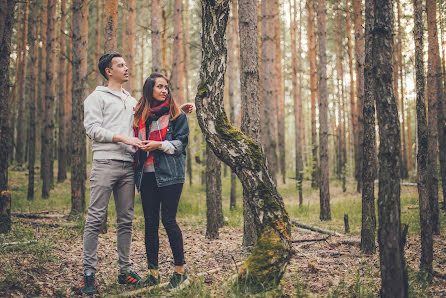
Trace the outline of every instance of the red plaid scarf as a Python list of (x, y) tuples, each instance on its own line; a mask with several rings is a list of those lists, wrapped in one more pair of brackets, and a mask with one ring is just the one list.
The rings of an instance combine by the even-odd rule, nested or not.
[[(166, 136), (168, 125), (170, 118), (169, 112), (170, 108), (170, 99), (168, 99), (156, 107), (149, 110), (153, 116), (145, 122), (140, 117), (138, 129), (135, 129), (135, 136), (143, 140), (164, 141)], [(153, 152), (149, 152), (148, 157), (144, 165), (145, 166), (153, 163), (154, 156)], [(152, 124), (159, 129), (151, 131)]]

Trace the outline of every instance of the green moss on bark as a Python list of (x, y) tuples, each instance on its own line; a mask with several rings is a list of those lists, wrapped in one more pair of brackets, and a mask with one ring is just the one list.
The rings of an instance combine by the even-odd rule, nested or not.
[(245, 135), (231, 124), (225, 112), (224, 111), (217, 114), (216, 121), (216, 129), (218, 134), (226, 141), (230, 142), (239, 143), (244, 142), (248, 147), (250, 151), (246, 152), (247, 156), (253, 160), (253, 163), (258, 165), (258, 168), (260, 168), (262, 163), (262, 153), (259, 145)]
[(255, 293), (269, 290), (277, 286), (283, 276), (287, 262), (290, 256), (290, 253), (280, 236), (279, 232), (270, 227), (266, 227), (256, 243), (253, 251), (241, 268), (238, 278), (238, 283), (240, 288), (246, 291)]

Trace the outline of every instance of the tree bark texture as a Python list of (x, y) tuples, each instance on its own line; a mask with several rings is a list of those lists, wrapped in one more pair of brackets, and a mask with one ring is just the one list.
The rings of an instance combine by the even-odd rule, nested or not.
[[(9, 71), (11, 47), (11, 38), (14, 21), (14, 9), (16, 2), (15, 0), (9, 0), (0, 2), (0, 144), (9, 144), (10, 136), (10, 131), (8, 115), (9, 109), (10, 88), (9, 83)], [(0, 193), (8, 189), (8, 163), (9, 145), (0, 146)]]
[(234, 170), (242, 183), (245, 192), (250, 193), (252, 199), (248, 201), (251, 210), (254, 215), (255, 226), (259, 237), (252, 253), (240, 269), (238, 277), (239, 285), (254, 292), (265, 290), (274, 287), (279, 283), (291, 256), (290, 225), (288, 216), (284, 208), (283, 201), (277, 190), (266, 166), (266, 162), (259, 145), (231, 125), (223, 108), (224, 77), (226, 65), (225, 31), (228, 19), (229, 9), (229, 0), (221, 1), (202, 1), (202, 62), (200, 72), (200, 81), (196, 97), (197, 113), (198, 120), (207, 142), (217, 156)]
[[(184, 34), (183, 38), (184, 56), (184, 73), (185, 95), (185, 102), (190, 102), (189, 83), (190, 56), (189, 28), (189, 0), (185, 0), (184, 12), (186, 12), (184, 15)], [(186, 169), (189, 180), (189, 184), (192, 185), (193, 176), (192, 165), (192, 157), (191, 146), (187, 146), (186, 149), (187, 158), (186, 163)], [(153, 51), (152, 54), (153, 56)]]
[[(128, 0), (128, 14), (127, 25), (126, 29), (127, 37), (126, 42), (128, 46), (128, 51), (126, 55), (127, 57), (126, 61), (129, 68), (129, 92), (134, 95), (136, 91), (136, 62), (135, 64), (136, 56), (136, 0)], [(140, 84), (144, 84), (141, 81)]]
[(417, 137), (418, 141), (417, 152), (417, 183), (419, 199), (421, 252), (420, 265), (420, 270), (425, 271), (428, 275), (432, 274), (433, 248), (432, 225), (431, 209), (430, 206), (428, 184), (429, 179), (428, 174), (428, 131), (426, 115), (425, 94), (425, 82), (423, 52), (423, 35), (422, 0), (414, 0), (414, 30), (415, 52), (416, 80), (416, 102), (417, 124)]
[(42, 21), (40, 29), (40, 41), (44, 46), (41, 47), (41, 57), (40, 61), (41, 65), (39, 72), (40, 79), (40, 84), (38, 90), (38, 109), (37, 113), (39, 117), (40, 135), (40, 171), (40, 176), (43, 180), (44, 171), (42, 170), (45, 157), (43, 152), (44, 146), (44, 138), (45, 128), (44, 130), (45, 122), (45, 112), (44, 114), (45, 106), (46, 82), (46, 58), (47, 54), (46, 47), (47, 41), (48, 13), (47, 15), (48, 0), (42, 0), (42, 12), (41, 19)]
[(374, 0), (374, 20), (372, 54), (374, 69), (374, 95), (376, 103), (380, 142), (379, 151), (379, 178), (378, 208), (379, 220), (378, 237), (380, 257), (381, 283), (380, 297), (408, 297), (408, 284), (402, 239), (400, 201), (400, 160), (401, 144), (398, 112), (392, 86), (393, 22), (392, 0)]
[(54, 114), (55, 92), (55, 71), (56, 31), (56, 0), (49, 0), (47, 12), (48, 16), (47, 30), (46, 59), (46, 76), (44, 118), (44, 141), (42, 144), (42, 160), (43, 158), (41, 171), (43, 172), (42, 193), (42, 198), (48, 198), (53, 184), (53, 166), (54, 144), (54, 129), (55, 125)]
[(182, 104), (184, 103), (184, 64), (183, 41), (183, 32), (182, 9), (182, 0), (175, 0), (174, 15), (174, 27), (172, 51), (172, 74), (170, 80), (170, 85), (173, 98), (179, 103)]
[(441, 77), (441, 72), (439, 67), (438, 54), (438, 41), (436, 23), (436, 0), (427, 0), (426, 4), (427, 10), (428, 46), (428, 73), (427, 77), (428, 115), (428, 127), (429, 131), (428, 138), (428, 163), (430, 183), (429, 184), (429, 194), (432, 219), (433, 234), (439, 234), (440, 230), (438, 199), (438, 187), (437, 154), (438, 124), (437, 120), (438, 106), (438, 98), (443, 95), (438, 93), (441, 89), (438, 85), (439, 81), (437, 77)]
[(357, 191), (360, 192), (362, 188), (363, 173), (362, 172), (363, 165), (364, 143), (364, 118), (363, 114), (364, 92), (364, 40), (363, 28), (362, 7), (362, 0), (353, 0), (354, 20), (355, 42), (356, 77), (357, 103), (357, 132), (358, 154), (355, 158), (355, 176), (357, 183)]
[[(364, 86), (363, 111), (358, 110), (358, 120), (361, 114), (363, 115), (363, 134), (361, 134), (361, 121), (359, 120), (359, 142), (362, 147), (362, 159), (362, 215), (361, 238), (361, 251), (367, 254), (372, 254), (376, 253), (375, 240), (376, 221), (375, 206), (374, 181), (376, 177), (375, 121), (375, 97), (374, 93), (375, 83), (373, 59), (373, 30), (374, 26), (373, 22), (374, 16), (373, 0), (367, 0), (365, 3), (365, 15), (366, 19), (365, 26), (365, 54), (364, 81), (368, 81)], [(361, 101), (359, 98), (358, 103), (358, 108)]]
[(221, 196), (222, 185), (221, 187), (221, 165), (220, 161), (210, 149), (207, 144), (207, 152), (206, 175), (206, 214), (207, 219), (206, 232), (206, 237), (210, 239), (217, 239), (219, 235), (220, 222), (220, 218), (223, 217), (221, 205), (222, 201)]
[(326, 44), (326, 4), (325, 0), (320, 0), (318, 3), (318, 10), (317, 14), (318, 22), (319, 67), (318, 71), (319, 77), (319, 90), (318, 94), (319, 100), (319, 139), (320, 173), (319, 185), (320, 187), (320, 220), (331, 220), (329, 183), (329, 169), (328, 146), (328, 101), (327, 78), (326, 69), (327, 65)]
[(106, 0), (105, 3), (105, 16), (106, 20), (105, 35), (105, 53), (110, 53), (116, 50), (117, 45), (116, 34), (117, 26), (118, 4), (118, 0)]
[[(83, 109), (83, 102), (87, 95), (88, 90), (86, 81), (87, 75), (87, 48), (88, 26), (88, 0), (72, 0), (72, 38), (73, 42), (72, 63), (72, 79), (73, 83), (72, 94), (72, 148), (71, 197), (71, 213), (75, 214), (83, 212), (85, 208), (86, 151), (85, 138), (85, 134), (83, 126), (83, 120), (84, 116)], [(114, 40), (114, 38), (107, 34), (107, 40)], [(109, 22), (113, 18), (107, 13), (107, 18)], [(114, 49), (109, 45), (109, 49)], [(107, 5), (110, 1), (106, 1)]]
[(38, 69), (37, 64), (38, 55), (37, 48), (37, 25), (38, 20), (37, 16), (38, 12), (38, 6), (37, 1), (33, 1), (31, 5), (30, 24), (29, 48), (30, 56), (30, 65), (34, 65), (29, 69), (28, 76), (28, 81), (31, 82), (29, 93), (29, 111), (28, 138), (29, 142), (28, 159), (28, 186), (27, 199), (31, 201), (34, 197), (34, 186), (35, 170), (34, 172), (36, 149), (36, 112), (37, 94), (38, 78), (37, 73)]
[(16, 151), (15, 160), (20, 164), (24, 163), (26, 151), (25, 152), (26, 133), (25, 135), (26, 127), (24, 120), (24, 109), (26, 100), (25, 93), (25, 86), (27, 67), (27, 42), (28, 38), (29, 6), (29, 0), (24, 2), (24, 18), (22, 38), (21, 45), (20, 62), (17, 69), (16, 78), (20, 78), (16, 82), (17, 99), (18, 107), (17, 126)]
[(58, 104), (58, 168), (58, 173), (57, 182), (63, 182), (67, 178), (66, 155), (66, 151), (65, 120), (65, 94), (66, 90), (65, 74), (66, 70), (65, 63), (65, 55), (66, 57), (65, 44), (66, 11), (65, 4), (66, 4), (63, 0), (61, 3), (61, 14), (59, 36), (59, 53), (58, 78), (58, 94), (57, 98)]
[(279, 83), (277, 79), (278, 74), (276, 69), (277, 51), (276, 39), (278, 39), (276, 27), (277, 13), (278, 11), (276, 7), (278, 5), (277, 0), (265, 0), (261, 2), (261, 55), (262, 59), (261, 66), (261, 86), (262, 90), (261, 99), (262, 104), (261, 123), (261, 143), (264, 149), (268, 163), (268, 167), (274, 180), (276, 180), (276, 176), (278, 165), (277, 151), (278, 129), (278, 107), (277, 102), (279, 94), (277, 84)]
[[(103, 24), (104, 20), (103, 9), (103, 0), (96, 0), (96, 49), (95, 64), (97, 64), (103, 52), (102, 43), (102, 35), (104, 28)], [(98, 67), (95, 67), (95, 72), (96, 84), (97, 86), (101, 85), (103, 79)]]
[[(299, 196), (299, 205), (302, 206), (303, 200), (302, 190), (303, 178), (302, 146), (301, 122), (302, 114), (301, 83), (298, 76), (299, 72), (300, 58), (301, 51), (297, 52), (296, 41), (297, 43), (297, 5), (296, 0), (294, 0), (292, 5), (293, 9), (290, 13), (291, 26), (290, 35), (291, 44), (292, 76), (292, 84), (293, 92), (292, 90), (295, 122), (295, 140), (296, 160), (295, 164), (296, 178), (296, 184)], [(299, 38), (299, 46), (301, 42)], [(290, 8), (291, 6), (291, 0), (290, 1)], [(300, 26), (298, 30), (301, 30)], [(300, 31), (299, 36), (300, 38)]]
[(5, 234), (10, 232), (11, 228), (11, 192), (7, 190), (2, 190), (0, 193), (0, 234)]
[(318, 145), (316, 139), (317, 138), (316, 127), (316, 101), (318, 88), (317, 87), (317, 80), (316, 57), (316, 43), (314, 33), (314, 26), (313, 21), (314, 15), (313, 0), (307, 0), (308, 17), (307, 21), (308, 47), (308, 55), (310, 67), (310, 80), (311, 102), (311, 135), (312, 157), (312, 163), (311, 184), (313, 188), (317, 188), (319, 184), (318, 165), (318, 157), (317, 159)]
[(153, 0), (151, 3), (151, 34), (152, 56), (152, 72), (158, 72), (158, 73), (162, 71), (161, 44), (161, 10), (162, 12), (161, 4), (161, 0)]
[[(244, 41), (240, 46), (240, 83), (241, 105), (241, 131), (256, 143), (260, 143), (260, 111), (259, 107), (260, 103), (259, 92), (259, 69), (258, 65), (259, 57), (258, 53), (257, 26), (257, 0), (239, 0), (239, 28), (240, 40)], [(254, 200), (253, 195), (243, 187), (243, 203), (244, 229), (243, 244), (246, 246), (253, 246), (257, 240), (257, 232), (254, 222), (254, 215), (249, 206), (249, 202)]]

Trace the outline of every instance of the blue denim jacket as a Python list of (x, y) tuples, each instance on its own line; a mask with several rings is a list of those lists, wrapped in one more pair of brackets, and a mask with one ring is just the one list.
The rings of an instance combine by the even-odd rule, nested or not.
[[(176, 148), (174, 154), (167, 154), (160, 150), (154, 151), (154, 160), (155, 176), (158, 187), (161, 187), (175, 184), (184, 183), (185, 179), (185, 173), (186, 153), (185, 149), (188, 143), (189, 129), (186, 115), (183, 112), (174, 120), (169, 121), (168, 127), (166, 135), (166, 140), (171, 142), (171, 144)], [(144, 164), (147, 158), (147, 153), (141, 149), (136, 152), (135, 183), (138, 191), (140, 191), (144, 167)]]

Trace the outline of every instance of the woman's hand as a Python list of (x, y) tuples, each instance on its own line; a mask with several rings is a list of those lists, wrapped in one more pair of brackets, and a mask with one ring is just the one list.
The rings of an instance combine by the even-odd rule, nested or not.
[(146, 140), (147, 141), (142, 141), (142, 145), (139, 148), (144, 151), (149, 152), (156, 150), (161, 149), (162, 145), (162, 142), (158, 141)]
[(185, 103), (180, 106), (180, 109), (187, 114), (193, 113), (191, 112), (194, 110), (195, 106), (193, 103)]

